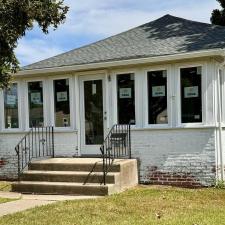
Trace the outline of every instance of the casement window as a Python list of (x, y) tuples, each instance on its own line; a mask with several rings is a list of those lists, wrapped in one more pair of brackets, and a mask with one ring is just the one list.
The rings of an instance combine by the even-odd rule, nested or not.
[(13, 83), (10, 87), (9, 89), (4, 90), (4, 111), (5, 127), (6, 129), (15, 128), (19, 128), (19, 122), (18, 103), (18, 85), (15, 83)]
[(69, 127), (70, 125), (70, 102), (69, 83), (69, 79), (62, 79), (58, 80), (54, 80), (54, 102), (55, 102), (54, 106), (55, 124), (56, 127)]
[(43, 126), (44, 119), (43, 112), (43, 82), (41, 81), (35, 81), (33, 82), (29, 82), (28, 85), (28, 93), (29, 111), (29, 125), (30, 127), (37, 126)]
[(192, 67), (190, 68), (181, 68), (180, 71), (181, 93), (181, 122), (184, 123), (201, 123), (202, 121), (202, 67)]
[(134, 74), (120, 74), (122, 75), (117, 75), (117, 97), (118, 117), (118, 123), (121, 124), (135, 124), (135, 83)]
[(157, 71), (154, 71), (148, 72), (148, 123), (152, 125), (155, 124), (168, 124), (167, 95), (167, 71), (165, 70), (161, 70)]

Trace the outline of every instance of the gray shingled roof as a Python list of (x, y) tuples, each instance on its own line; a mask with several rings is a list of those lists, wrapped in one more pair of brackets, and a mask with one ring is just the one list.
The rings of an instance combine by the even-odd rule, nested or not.
[(219, 26), (187, 20), (169, 15), (165, 15), (159, 19), (119, 34), (97, 42), (50, 58), (24, 67), (25, 70), (49, 68), (96, 63), (99, 62), (105, 62), (148, 57), (170, 55), (194, 51), (206, 50), (220, 48), (225, 48), (225, 28)]

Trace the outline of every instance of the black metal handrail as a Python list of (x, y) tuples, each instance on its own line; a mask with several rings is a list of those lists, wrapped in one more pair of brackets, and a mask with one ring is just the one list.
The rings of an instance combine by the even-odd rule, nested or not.
[(109, 172), (115, 158), (116, 159), (120, 159), (131, 158), (131, 139), (130, 124), (124, 124), (126, 125), (119, 124), (115, 124), (111, 129), (105, 139), (100, 149), (102, 155), (103, 161), (103, 182), (105, 186), (106, 184), (106, 177), (108, 172)]
[(50, 156), (54, 158), (54, 127), (50, 126), (46, 127), (32, 127), (28, 133), (24, 136), (16, 146), (15, 149), (18, 159), (18, 178), (19, 180), (21, 174), (23, 171), (31, 161), (32, 159)]

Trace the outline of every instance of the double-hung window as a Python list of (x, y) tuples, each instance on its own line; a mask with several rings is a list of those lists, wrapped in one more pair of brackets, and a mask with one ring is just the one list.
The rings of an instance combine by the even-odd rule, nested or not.
[(201, 123), (202, 121), (202, 67), (192, 67), (188, 68), (181, 68), (180, 70), (181, 102), (181, 123)]
[(15, 128), (19, 128), (19, 122), (18, 103), (18, 87), (17, 83), (13, 83), (10, 87), (9, 89), (5, 89), (4, 92), (4, 113), (5, 127), (6, 129)]
[(148, 72), (148, 124), (152, 125), (159, 124), (168, 124), (168, 120), (167, 99), (167, 71), (165, 70), (159, 70), (157, 71), (152, 71)]

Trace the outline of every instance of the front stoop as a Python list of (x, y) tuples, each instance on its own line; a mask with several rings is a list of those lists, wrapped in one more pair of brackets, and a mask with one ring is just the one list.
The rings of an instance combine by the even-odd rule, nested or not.
[(55, 158), (51, 159), (32, 162), (28, 165), (28, 170), (21, 175), (21, 181), (12, 184), (12, 190), (16, 192), (40, 194), (59, 194), (82, 195), (102, 196), (120, 192), (137, 185), (138, 183), (138, 177), (137, 160), (133, 159), (115, 159), (110, 171), (107, 175), (106, 179), (107, 185), (103, 185), (102, 159), (96, 158)]

